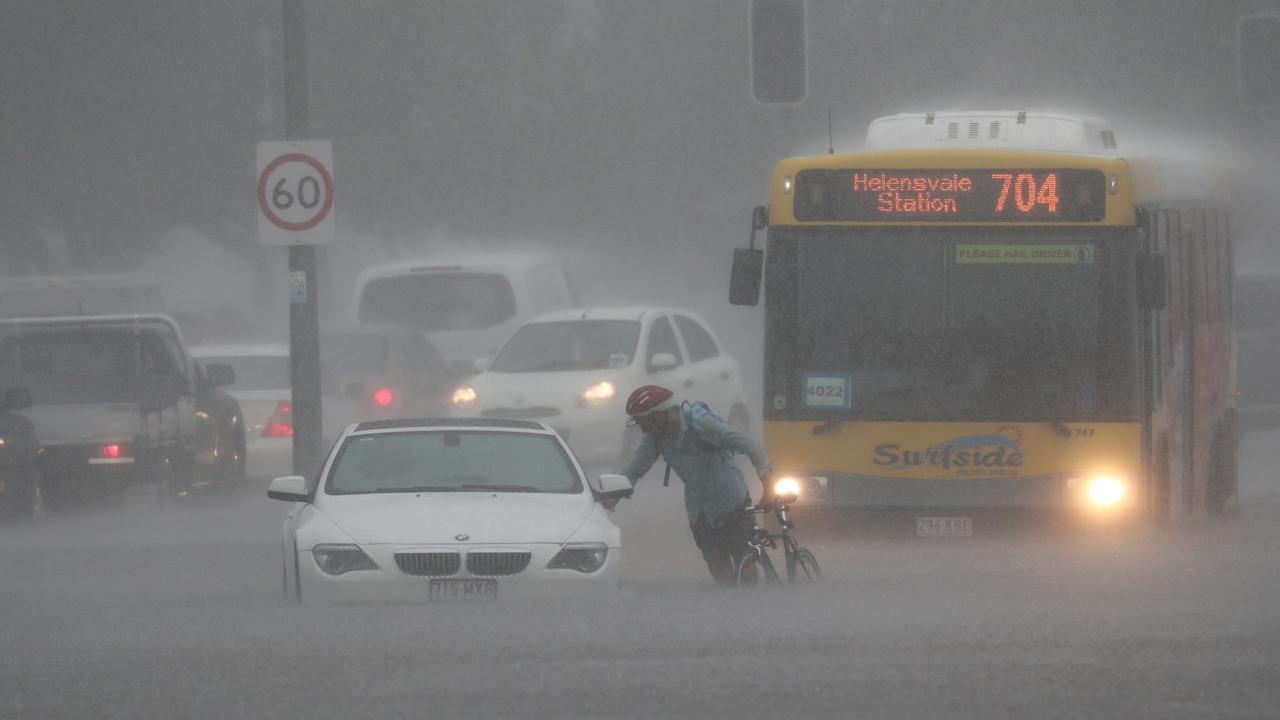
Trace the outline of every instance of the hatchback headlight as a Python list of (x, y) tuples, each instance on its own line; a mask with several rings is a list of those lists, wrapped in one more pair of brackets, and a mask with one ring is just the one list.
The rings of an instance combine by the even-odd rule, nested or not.
[(586, 574), (594, 573), (603, 567), (608, 555), (608, 547), (601, 543), (571, 543), (565, 545), (552, 559), (547, 565), (547, 569), (566, 569), (573, 570)]
[(469, 386), (461, 386), (455, 390), (452, 399), (452, 403), (456, 408), (463, 409), (469, 409), (474, 407), (477, 397), (475, 389)]
[(610, 382), (606, 381), (602, 381), (586, 389), (579, 397), (579, 403), (582, 407), (589, 408), (593, 408), (603, 406), (613, 399), (616, 393), (615, 386)]
[(327, 574), (334, 575), (340, 575), (348, 572), (366, 570), (379, 570), (378, 566), (362, 549), (354, 545), (318, 545), (313, 548), (312, 554), (318, 567)]

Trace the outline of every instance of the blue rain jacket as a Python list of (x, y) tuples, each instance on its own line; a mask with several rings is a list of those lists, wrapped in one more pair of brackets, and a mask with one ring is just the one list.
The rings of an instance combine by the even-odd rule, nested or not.
[(771, 471), (771, 465), (761, 445), (755, 440), (727, 423), (702, 403), (688, 403), (680, 409), (680, 429), (676, 438), (660, 437), (646, 434), (633, 457), (621, 472), (634, 484), (649, 471), (660, 455), (683, 482), (685, 503), (690, 525), (695, 525), (700, 514), (713, 528), (721, 525), (727, 513), (739, 508), (748, 500), (748, 490), (741, 471), (733, 461), (733, 455), (738, 452), (748, 457), (759, 475)]

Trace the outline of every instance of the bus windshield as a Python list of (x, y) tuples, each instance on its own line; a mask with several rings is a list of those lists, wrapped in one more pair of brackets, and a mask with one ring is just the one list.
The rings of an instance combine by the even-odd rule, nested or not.
[(850, 391), (846, 411), (854, 418), (920, 420), (1004, 419), (1025, 420), (1127, 419), (1138, 415), (1133, 232), (1089, 231), (1028, 232), (1004, 228), (932, 229), (773, 228), (770, 245), (770, 345), (778, 348), (772, 355), (769, 397), (797, 398), (783, 404), (791, 417), (829, 417), (834, 407), (806, 399), (806, 375), (844, 379)]

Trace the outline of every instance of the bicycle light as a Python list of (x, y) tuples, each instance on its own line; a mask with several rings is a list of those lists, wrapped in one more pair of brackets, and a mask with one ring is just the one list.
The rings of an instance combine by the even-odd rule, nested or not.
[(798, 500), (800, 492), (800, 485), (796, 478), (790, 476), (781, 478), (774, 483), (773, 494), (782, 502), (788, 504), (794, 503)]

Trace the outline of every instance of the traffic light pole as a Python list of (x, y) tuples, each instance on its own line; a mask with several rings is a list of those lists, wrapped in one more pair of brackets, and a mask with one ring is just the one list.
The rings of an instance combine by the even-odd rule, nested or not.
[[(291, 278), (301, 277), (305, 284), (305, 299), (291, 296), (289, 305), (290, 327), (290, 361), (292, 390), (293, 454), (293, 469), (295, 474), (309, 476), (319, 468), (322, 434), (319, 353), (317, 252), (313, 245), (293, 245), (288, 248), (288, 263)], [(286, 140), (303, 140), (309, 135), (309, 104), (305, 21), (302, 0), (282, 0), (284, 41), (283, 45)]]

